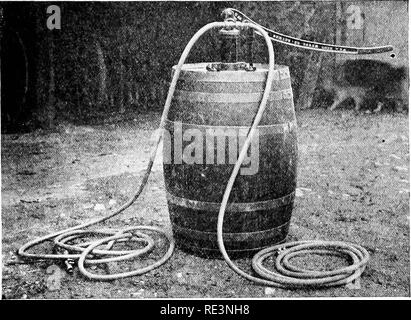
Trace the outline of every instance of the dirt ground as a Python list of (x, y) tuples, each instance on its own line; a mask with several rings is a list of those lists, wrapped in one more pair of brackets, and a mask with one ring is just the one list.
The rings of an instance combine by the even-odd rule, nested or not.
[[(350, 296), (361, 297), (376, 296), (397, 297), (410, 296), (409, 209), (409, 154), (408, 115), (399, 113), (358, 114), (350, 110), (329, 111), (317, 109), (298, 113), (298, 142), (299, 148), (298, 187), (288, 240), (320, 239), (348, 241), (363, 245), (372, 256), (361, 279), (361, 288), (342, 287), (319, 290), (296, 290), (270, 289), (251, 283), (237, 275), (221, 260), (199, 258), (177, 249), (172, 257), (165, 265), (144, 275), (110, 282), (95, 282), (87, 280), (75, 269), (72, 275), (62, 271), (63, 277), (55, 291), (48, 283), (47, 268), (54, 263), (20, 264), (14, 253), (23, 243), (36, 237), (104, 215), (114, 199), (119, 205), (135, 190), (147, 165), (150, 136), (161, 118), (158, 113), (141, 115), (132, 121), (95, 126), (62, 125), (53, 132), (37, 131), (25, 134), (3, 135), (1, 144), (2, 184), (2, 296), (7, 299), (122, 298), (228, 297), (319, 297)], [(170, 229), (161, 164), (159, 160), (155, 165), (148, 185), (141, 198), (127, 211), (105, 225), (112, 228), (141, 224), (156, 225)], [(241, 259), (236, 262), (250, 272), (250, 259)], [(104, 205), (106, 210), (96, 211), (96, 204)]]

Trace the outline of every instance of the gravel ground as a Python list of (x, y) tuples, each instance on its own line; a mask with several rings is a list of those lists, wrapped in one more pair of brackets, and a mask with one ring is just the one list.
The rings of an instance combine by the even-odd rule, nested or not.
[[(410, 297), (409, 210), (409, 156), (408, 115), (397, 113), (359, 114), (349, 110), (328, 111), (317, 109), (304, 111), (298, 114), (299, 140), (298, 190), (288, 240), (320, 239), (349, 241), (363, 245), (371, 253), (371, 259), (362, 277), (360, 288), (343, 287), (318, 290), (287, 290), (258, 286), (238, 276), (221, 260), (200, 258), (177, 250), (165, 265), (145, 275), (108, 282), (93, 282), (86, 279), (75, 269), (72, 275), (65, 272), (62, 265), (45, 262), (33, 264), (19, 264), (14, 252), (24, 243), (36, 237), (104, 215), (109, 206), (122, 203), (136, 188), (147, 164), (150, 138), (161, 117), (156, 113), (139, 116), (133, 121), (95, 126), (60, 125), (54, 132), (36, 132), (18, 135), (2, 135), (2, 297), (8, 299), (123, 298), (228, 297), (325, 297), (344, 296), (367, 297), (371, 296), (398, 297)], [(139, 200), (123, 214), (105, 224), (114, 229), (137, 224), (155, 225), (170, 229), (161, 165), (159, 160), (155, 165), (148, 186)], [(324, 262), (320, 256), (300, 264), (342, 264), (341, 260)], [(61, 280), (50, 284), (50, 275), (57, 269), (61, 271)], [(250, 272), (250, 259), (241, 259), (236, 262)], [(109, 265), (108, 269), (119, 270), (139, 261), (122, 265)]]

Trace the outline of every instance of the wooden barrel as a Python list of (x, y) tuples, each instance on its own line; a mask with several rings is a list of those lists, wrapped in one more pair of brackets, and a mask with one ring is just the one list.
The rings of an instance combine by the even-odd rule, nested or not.
[[(257, 69), (253, 72), (241, 71), (224, 71), (214, 72), (206, 70), (206, 63), (184, 65), (178, 81), (164, 133), (163, 161), (165, 182), (169, 212), (176, 244), (183, 250), (202, 255), (211, 256), (219, 255), (217, 240), (217, 218), (223, 194), (242, 145), (259, 106), (263, 93), (268, 70), (266, 65), (256, 65)], [(257, 134), (248, 151), (248, 156), (241, 169), (232, 190), (224, 221), (223, 236), (227, 252), (236, 253), (249, 253), (284, 240), (288, 232), (295, 194), (297, 153), (296, 121), (289, 70), (287, 66), (276, 66), (273, 84), (267, 106), (258, 128)]]

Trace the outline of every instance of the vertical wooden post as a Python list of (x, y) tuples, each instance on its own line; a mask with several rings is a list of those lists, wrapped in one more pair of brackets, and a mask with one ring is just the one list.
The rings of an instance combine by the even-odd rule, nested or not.
[(49, 68), (49, 77), (48, 92), (48, 96), (46, 108), (46, 115), (47, 127), (51, 128), (54, 124), (54, 120), (56, 111), (55, 106), (56, 106), (55, 89), (55, 79), (54, 56), (54, 40), (53, 33), (51, 30), (48, 38), (49, 40), (48, 52)]
[[(303, 82), (301, 86), (299, 95), (298, 100), (295, 106), (296, 111), (297, 111), (309, 108), (311, 106), (314, 90), (315, 90), (322, 62), (323, 54), (318, 52), (313, 52), (309, 52), (307, 67), (305, 71), (304, 76)], [(307, 34), (310, 30), (310, 22), (314, 15), (316, 11), (314, 7), (307, 15), (305, 20), (304, 33)]]
[(99, 72), (98, 77), (98, 82), (99, 82), (98, 86), (97, 101), (98, 109), (101, 110), (106, 106), (107, 100), (107, 83), (106, 85), (107, 77), (107, 70), (104, 58), (104, 53), (99, 41), (98, 40), (96, 35), (94, 42), (95, 48), (96, 48), (98, 71)]
[(34, 7), (35, 13), (35, 31), (37, 40), (36, 57), (36, 61), (35, 66), (36, 70), (35, 75), (36, 87), (36, 117), (41, 126), (45, 128), (49, 128), (54, 125), (55, 111), (55, 72), (53, 63), (54, 57), (54, 50), (53, 31), (46, 29), (46, 20), (44, 19), (45, 7), (39, 5)]
[[(336, 45), (344, 45), (343, 42), (343, 29), (342, 31), (343, 26), (342, 11), (343, 10), (342, 6), (343, 6), (341, 2), (337, 0), (336, 5), (336, 19), (337, 23), (336, 24), (336, 28), (335, 32), (336, 32), (335, 40)], [(335, 62), (339, 60), (339, 57), (340, 59), (342, 55), (335, 54)]]
[(119, 31), (120, 33), (120, 38), (119, 36), (120, 41), (119, 48), (119, 82), (120, 80), (119, 87), (119, 113), (121, 114), (125, 113), (125, 102), (127, 97), (125, 97), (125, 68), (123, 60), (124, 58), (124, 48), (125, 44), (124, 29), (124, 25), (122, 24)]

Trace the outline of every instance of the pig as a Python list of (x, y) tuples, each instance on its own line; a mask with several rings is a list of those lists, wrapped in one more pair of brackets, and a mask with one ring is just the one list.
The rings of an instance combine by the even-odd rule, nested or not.
[(397, 67), (385, 62), (375, 60), (360, 59), (356, 60), (347, 60), (336, 65), (335, 71), (333, 79), (324, 79), (323, 86), (325, 90), (334, 93), (334, 101), (328, 110), (333, 110), (339, 106), (348, 99), (353, 100), (355, 110), (358, 111), (362, 108), (367, 107), (371, 107), (374, 112), (379, 112), (382, 108), (389, 107), (394, 108), (398, 111), (402, 111), (404, 108), (408, 109), (408, 75), (407, 68), (403, 66)]

